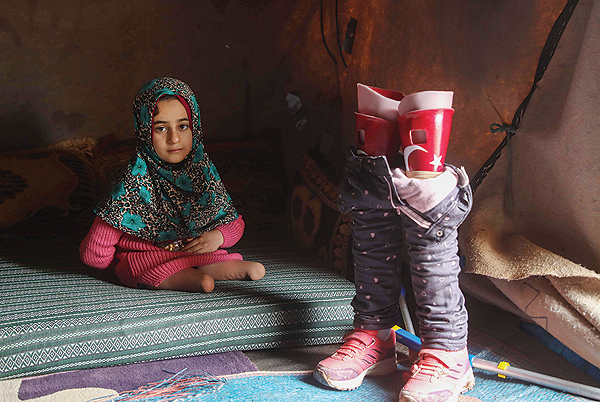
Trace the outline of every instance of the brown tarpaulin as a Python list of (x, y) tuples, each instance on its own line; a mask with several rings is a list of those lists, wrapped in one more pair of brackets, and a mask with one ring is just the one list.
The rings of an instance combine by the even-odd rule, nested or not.
[[(319, 1), (298, 2), (278, 41), (290, 70), (290, 76), (286, 86), (288, 90), (298, 90), (307, 102), (307, 113), (312, 135), (305, 133), (296, 138), (284, 138), (284, 144), (304, 145), (311, 142), (310, 136), (330, 132), (338, 138), (340, 149), (332, 152), (332, 160), (340, 155), (346, 144), (354, 141), (354, 113), (356, 109), (356, 82), (400, 91), (406, 94), (426, 90), (451, 90), (455, 92), (453, 105), (456, 110), (447, 161), (456, 165), (464, 165), (470, 175), (474, 175), (504, 137), (501, 133), (492, 134), (489, 129), (491, 124), (502, 119), (509, 122), (514, 112), (530, 89), (539, 55), (552, 25), (564, 6), (566, 0), (450, 1), (433, 0), (413, 2), (392, 0), (364, 1), (353, 0), (339, 1), (337, 10), (339, 38), (342, 43), (351, 17), (358, 21), (351, 55), (343, 50), (344, 66), (336, 37), (335, 0), (323, 0), (323, 35), (321, 30)], [(323, 37), (337, 63), (327, 53)], [(342, 115), (338, 121), (338, 109)]]

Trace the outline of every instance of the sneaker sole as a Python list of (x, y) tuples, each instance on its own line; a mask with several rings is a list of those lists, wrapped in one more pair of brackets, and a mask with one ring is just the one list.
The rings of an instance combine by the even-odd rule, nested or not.
[(356, 389), (361, 385), (364, 378), (367, 375), (373, 376), (390, 374), (397, 371), (396, 357), (394, 356), (378, 363), (368, 368), (355, 378), (347, 380), (334, 380), (329, 378), (326, 373), (325, 373), (318, 368), (314, 371), (313, 377), (320, 383), (324, 385), (338, 390), (345, 391)]
[[(465, 383), (462, 387), (461, 391), (452, 399), (445, 401), (446, 402), (458, 402), (458, 395), (462, 394), (470, 390), (474, 387), (475, 383), (474, 376), (472, 370), (467, 375)], [(420, 402), (416, 399), (409, 395), (402, 395), (402, 390), (401, 392), (399, 402)]]

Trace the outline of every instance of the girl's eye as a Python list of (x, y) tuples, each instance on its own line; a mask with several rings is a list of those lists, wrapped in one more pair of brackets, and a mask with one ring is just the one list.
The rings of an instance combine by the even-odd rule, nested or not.
[(184, 130), (186, 130), (189, 126), (187, 124), (183, 124), (179, 126), (179, 129), (183, 131)]
[(166, 128), (162, 126), (158, 126), (153, 129), (157, 132), (161, 133), (167, 130), (166, 129)]

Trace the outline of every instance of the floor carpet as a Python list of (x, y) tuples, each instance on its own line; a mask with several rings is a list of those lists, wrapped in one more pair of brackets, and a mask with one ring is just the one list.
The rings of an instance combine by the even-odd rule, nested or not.
[[(242, 352), (230, 352), (221, 354), (87, 370), (68, 372), (30, 378), (0, 381), (0, 400), (7, 402), (27, 401), (32, 402), (109, 402), (143, 401), (147, 402), (172, 401), (184, 402), (199, 401), (213, 402), (224, 401), (297, 402), (301, 400), (326, 402), (331, 401), (397, 401), (402, 382), (401, 371), (393, 375), (366, 378), (361, 387), (353, 391), (335, 391), (322, 386), (314, 380), (310, 371), (294, 372), (261, 372)], [(486, 402), (505, 401), (524, 402), (581, 402), (589, 399), (514, 379), (501, 379), (497, 375), (475, 368), (476, 387), (460, 397), (459, 402)], [(534, 360), (514, 350), (493, 338), (474, 330), (469, 336), (469, 348), (471, 353), (479, 358), (494, 362), (507, 361), (511, 366), (549, 375), (556, 375), (552, 367), (543, 367)]]

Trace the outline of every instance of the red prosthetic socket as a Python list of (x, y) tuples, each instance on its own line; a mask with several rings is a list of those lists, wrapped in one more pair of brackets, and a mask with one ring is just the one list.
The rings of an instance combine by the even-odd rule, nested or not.
[(417, 110), (406, 113), (398, 117), (398, 127), (401, 146), (404, 157), (407, 176), (422, 179), (434, 177), (443, 172), (452, 124), (454, 109), (448, 108), (439, 109)]
[(398, 124), (384, 119), (355, 112), (356, 118), (357, 147), (368, 155), (373, 156), (385, 155), (390, 163), (396, 158), (400, 150), (400, 138), (398, 134)]
[(398, 130), (397, 121), (398, 113), (397, 108), (400, 101), (404, 98), (404, 94), (395, 91), (362, 85), (358, 83), (358, 107), (359, 111), (356, 114), (356, 141), (358, 149), (371, 156), (386, 156), (390, 163), (396, 158), (400, 150), (400, 140), (398, 136)]

